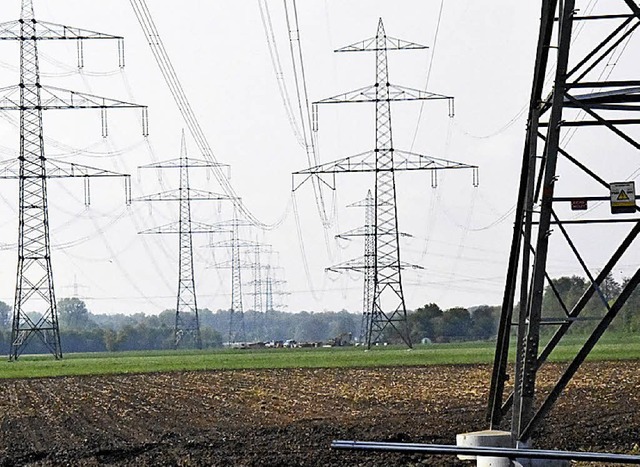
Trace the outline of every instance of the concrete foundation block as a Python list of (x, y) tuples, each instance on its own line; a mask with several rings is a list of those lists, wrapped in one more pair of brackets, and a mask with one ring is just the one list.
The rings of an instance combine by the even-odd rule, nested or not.
[[(458, 434), (456, 438), (456, 443), (458, 446), (473, 447), (502, 447), (506, 448), (513, 447), (513, 438), (510, 432), (494, 430), (485, 430), (481, 431)], [(513, 463), (508, 458), (479, 456), (457, 455), (460, 460), (476, 460), (478, 467), (512, 467)]]

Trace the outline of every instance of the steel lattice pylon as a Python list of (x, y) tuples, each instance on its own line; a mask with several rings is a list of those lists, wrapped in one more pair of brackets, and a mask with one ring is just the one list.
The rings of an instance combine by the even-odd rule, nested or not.
[[(146, 108), (135, 104), (42, 85), (40, 81), (38, 40), (76, 40), (79, 48), (79, 67), (82, 67), (82, 39), (108, 39), (117, 40), (122, 53), (121, 37), (35, 20), (33, 0), (22, 0), (20, 20), (0, 24), (0, 40), (20, 40), (20, 85), (3, 88), (0, 92), (0, 110), (20, 110), (20, 154), (18, 159), (0, 163), (0, 179), (19, 179), (19, 221), (17, 274), (10, 354), (10, 360), (17, 359), (33, 336), (37, 335), (56, 359), (62, 356), (52, 268), (47, 187), (47, 180), (51, 178), (84, 177), (85, 183), (85, 203), (89, 204), (89, 177), (125, 177), (125, 188), (128, 203), (130, 187), (128, 175), (71, 163), (49, 160), (45, 157), (42, 118), (43, 110), (91, 108), (100, 109), (102, 113), (103, 136), (107, 137), (106, 108), (143, 108), (143, 130), (146, 136)], [(28, 313), (34, 311), (40, 313), (38, 318), (29, 317)], [(119, 63), (123, 66), (122, 54)]]
[[(608, 153), (607, 165), (598, 164), (603, 156), (594, 144), (573, 144), (571, 152), (567, 144), (573, 135), (593, 141), (605, 132), (611, 136), (610, 144), (630, 144), (635, 155), (640, 145), (628, 129), (640, 124), (640, 119), (627, 113), (640, 111), (640, 82), (637, 77), (626, 76), (622, 79), (610, 79), (609, 59), (619, 53), (618, 46), (630, 43), (633, 33), (640, 25), (640, 7), (632, 0), (607, 1), (602, 14), (592, 14), (577, 7), (575, 0), (546, 0), (542, 2), (541, 20), (515, 221), (489, 398), (488, 418), (492, 428), (496, 428), (511, 409), (511, 431), (515, 442), (528, 443), (569, 382), (640, 282), (640, 268), (631, 275), (616, 300), (608, 300), (602, 290), (604, 280), (634, 249), (640, 229), (637, 206), (630, 204), (631, 217), (597, 211), (597, 203), (613, 201), (612, 183), (625, 181), (623, 150)], [(574, 324), (583, 318), (587, 304), (598, 302), (602, 313), (585, 320), (590, 332), (560, 377), (549, 390), (542, 390), (537, 380), (538, 371)], [(564, 252), (575, 260), (576, 265), (588, 279), (588, 287), (576, 303), (565, 303), (551, 281), (554, 259)], [(597, 25), (588, 47), (574, 47), (577, 23), (586, 28)], [(546, 284), (558, 303), (557, 316), (548, 316), (543, 301)], [(513, 327), (517, 332), (514, 378), (508, 376), (509, 349)], [(584, 248), (584, 239), (576, 230), (590, 238), (598, 238), (598, 259), (593, 259), (593, 248)], [(542, 326), (551, 326), (553, 333), (549, 341), (540, 349)], [(579, 217), (566, 212), (570, 202), (572, 210), (584, 210)], [(505, 397), (507, 380), (513, 381), (513, 392)], [(551, 88), (545, 83), (548, 75), (554, 76)], [(614, 233), (619, 233), (622, 239), (616, 247)], [(631, 223), (630, 230), (623, 229), (624, 223)], [(596, 203), (591, 210), (588, 203)]]
[[(366, 343), (369, 347), (372, 343), (376, 343), (370, 339), (373, 333), (372, 322), (375, 286), (375, 202), (370, 189), (365, 199), (349, 205), (349, 207), (363, 207), (365, 210), (365, 222), (363, 227), (354, 229), (337, 235), (336, 238), (349, 239), (356, 237), (364, 237), (364, 253), (362, 258), (356, 258), (334, 266), (327, 268), (328, 271), (334, 271), (338, 272), (347, 271), (353, 271), (362, 273), (364, 277), (363, 290), (363, 304), (359, 342)], [(400, 265), (403, 268), (407, 265)]]
[(213, 248), (225, 248), (231, 251), (231, 261), (215, 264), (214, 267), (231, 269), (232, 288), (228, 338), (228, 344), (246, 341), (246, 332), (244, 318), (243, 296), (242, 285), (242, 268), (253, 268), (252, 263), (242, 260), (240, 252), (244, 249), (255, 249), (261, 246), (258, 242), (242, 240), (240, 237), (240, 227), (253, 227), (251, 222), (243, 220), (238, 217), (238, 211), (234, 208), (234, 216), (232, 220), (215, 223), (216, 232), (226, 232), (231, 234), (230, 240), (211, 243), (209, 246)]
[(285, 304), (279, 303), (274, 304), (274, 295), (282, 296), (289, 295), (291, 293), (281, 290), (274, 290), (274, 286), (278, 287), (286, 283), (288, 281), (281, 279), (277, 279), (275, 273), (275, 269), (282, 269), (282, 266), (277, 266), (267, 265), (265, 269), (266, 271), (265, 276), (265, 312), (272, 312), (276, 310), (276, 306), (279, 308), (287, 306)]
[(364, 267), (363, 306), (361, 324), (360, 343), (366, 342), (369, 347), (372, 343), (371, 339), (372, 333), (372, 322), (371, 318), (373, 313), (375, 278), (375, 206), (373, 197), (370, 190), (362, 204), (365, 209), (364, 240)]
[[(368, 345), (379, 340), (386, 328), (390, 326), (398, 333), (407, 346), (412, 346), (407, 324), (407, 314), (402, 284), (396, 197), (396, 187), (395, 172), (405, 170), (427, 170), (460, 169), (471, 168), (475, 170), (474, 166), (397, 150), (393, 143), (391, 117), (391, 102), (417, 100), (446, 100), (449, 104), (449, 114), (453, 116), (453, 98), (446, 96), (390, 84), (388, 68), (387, 52), (391, 50), (410, 50), (425, 49), (426, 46), (386, 36), (382, 19), (380, 19), (375, 37), (336, 50), (336, 52), (361, 52), (372, 51), (376, 53), (376, 81), (374, 85), (352, 91), (314, 103), (314, 119), (317, 123), (317, 104), (354, 103), (375, 103), (376, 145), (374, 150), (341, 159), (297, 172), (293, 175), (305, 175), (304, 181), (319, 175), (354, 172), (375, 172), (375, 236), (373, 304), (369, 326), (371, 330)], [(294, 185), (294, 191), (300, 185)]]
[(192, 159), (188, 158), (185, 136), (183, 131), (181, 142), (180, 158), (147, 165), (140, 168), (169, 169), (180, 169), (180, 184), (178, 189), (136, 198), (136, 201), (179, 201), (179, 222), (140, 232), (142, 234), (177, 234), (179, 238), (178, 283), (175, 324), (175, 348), (188, 345), (202, 348), (198, 311), (193, 259), (193, 246), (192, 237), (194, 233), (207, 233), (218, 232), (217, 227), (193, 221), (191, 215), (191, 201), (219, 201), (232, 199), (227, 195), (197, 190), (190, 187), (189, 178), (189, 168), (203, 168), (220, 167), (224, 165), (201, 160)]
[(261, 247), (256, 247), (254, 250), (254, 262), (252, 266), (253, 275), (254, 295), (254, 311), (263, 311), (263, 291), (262, 270), (262, 266), (260, 258)]

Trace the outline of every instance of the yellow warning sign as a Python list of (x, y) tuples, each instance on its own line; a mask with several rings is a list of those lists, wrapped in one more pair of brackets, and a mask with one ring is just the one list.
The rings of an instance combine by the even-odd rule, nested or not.
[(631, 182), (616, 182), (610, 184), (610, 190), (611, 212), (614, 214), (629, 213), (636, 213), (635, 190), (635, 184), (632, 180)]

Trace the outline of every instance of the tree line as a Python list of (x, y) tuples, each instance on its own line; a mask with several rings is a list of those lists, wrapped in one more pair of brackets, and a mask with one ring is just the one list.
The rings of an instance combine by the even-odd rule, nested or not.
[[(79, 298), (64, 298), (57, 303), (63, 352), (106, 352), (111, 351), (172, 349), (174, 344), (175, 310), (167, 309), (156, 315), (139, 313), (92, 314)], [(328, 342), (336, 337), (351, 333), (356, 339), (360, 335), (361, 315), (343, 310), (336, 312), (320, 312), (302, 311), (295, 313), (275, 311), (265, 313), (250, 310), (244, 313), (247, 342), (282, 341), (292, 339), (301, 342)], [(436, 303), (429, 303), (408, 313), (407, 323), (412, 341), (416, 343), (433, 343), (457, 341), (488, 340), (495, 338), (500, 315), (500, 307), (484, 305), (467, 308), (456, 307), (443, 310)], [(574, 306), (590, 285), (588, 281), (578, 276), (565, 276), (553, 280), (546, 288), (543, 299), (543, 317), (561, 318)], [(627, 282), (619, 283), (609, 276), (601, 285), (601, 295), (594, 294), (581, 315), (581, 319), (572, 324), (571, 332), (588, 333), (598, 318), (603, 316), (607, 309), (605, 303), (613, 303)], [(227, 341), (230, 318), (230, 311), (202, 309), (199, 313), (202, 340), (204, 348), (220, 348)], [(611, 326), (611, 332), (637, 332), (640, 328), (640, 290), (636, 290)], [(0, 353), (9, 353), (11, 307), (0, 301)], [(389, 343), (402, 343), (389, 326), (382, 338)], [(47, 352), (37, 344), (38, 339), (32, 339), (27, 353)]]

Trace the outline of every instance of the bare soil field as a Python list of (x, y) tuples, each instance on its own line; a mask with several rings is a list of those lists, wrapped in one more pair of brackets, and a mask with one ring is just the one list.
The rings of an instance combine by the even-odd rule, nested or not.
[[(184, 466), (199, 465), (232, 466), (309, 466), (466, 465), (451, 457), (436, 458), (417, 455), (332, 451), (329, 446), (332, 439), (415, 442), (453, 444), (457, 433), (486, 428), (483, 416), (491, 368), (485, 365), (420, 367), (364, 369), (294, 369), (190, 372), (1, 381), (0, 414), (0, 465), (79, 465)], [(551, 449), (637, 452), (640, 439), (640, 362), (588, 363), (582, 368), (539, 433), (536, 446)], [(559, 367), (550, 365), (540, 377), (546, 382), (558, 374)]]

